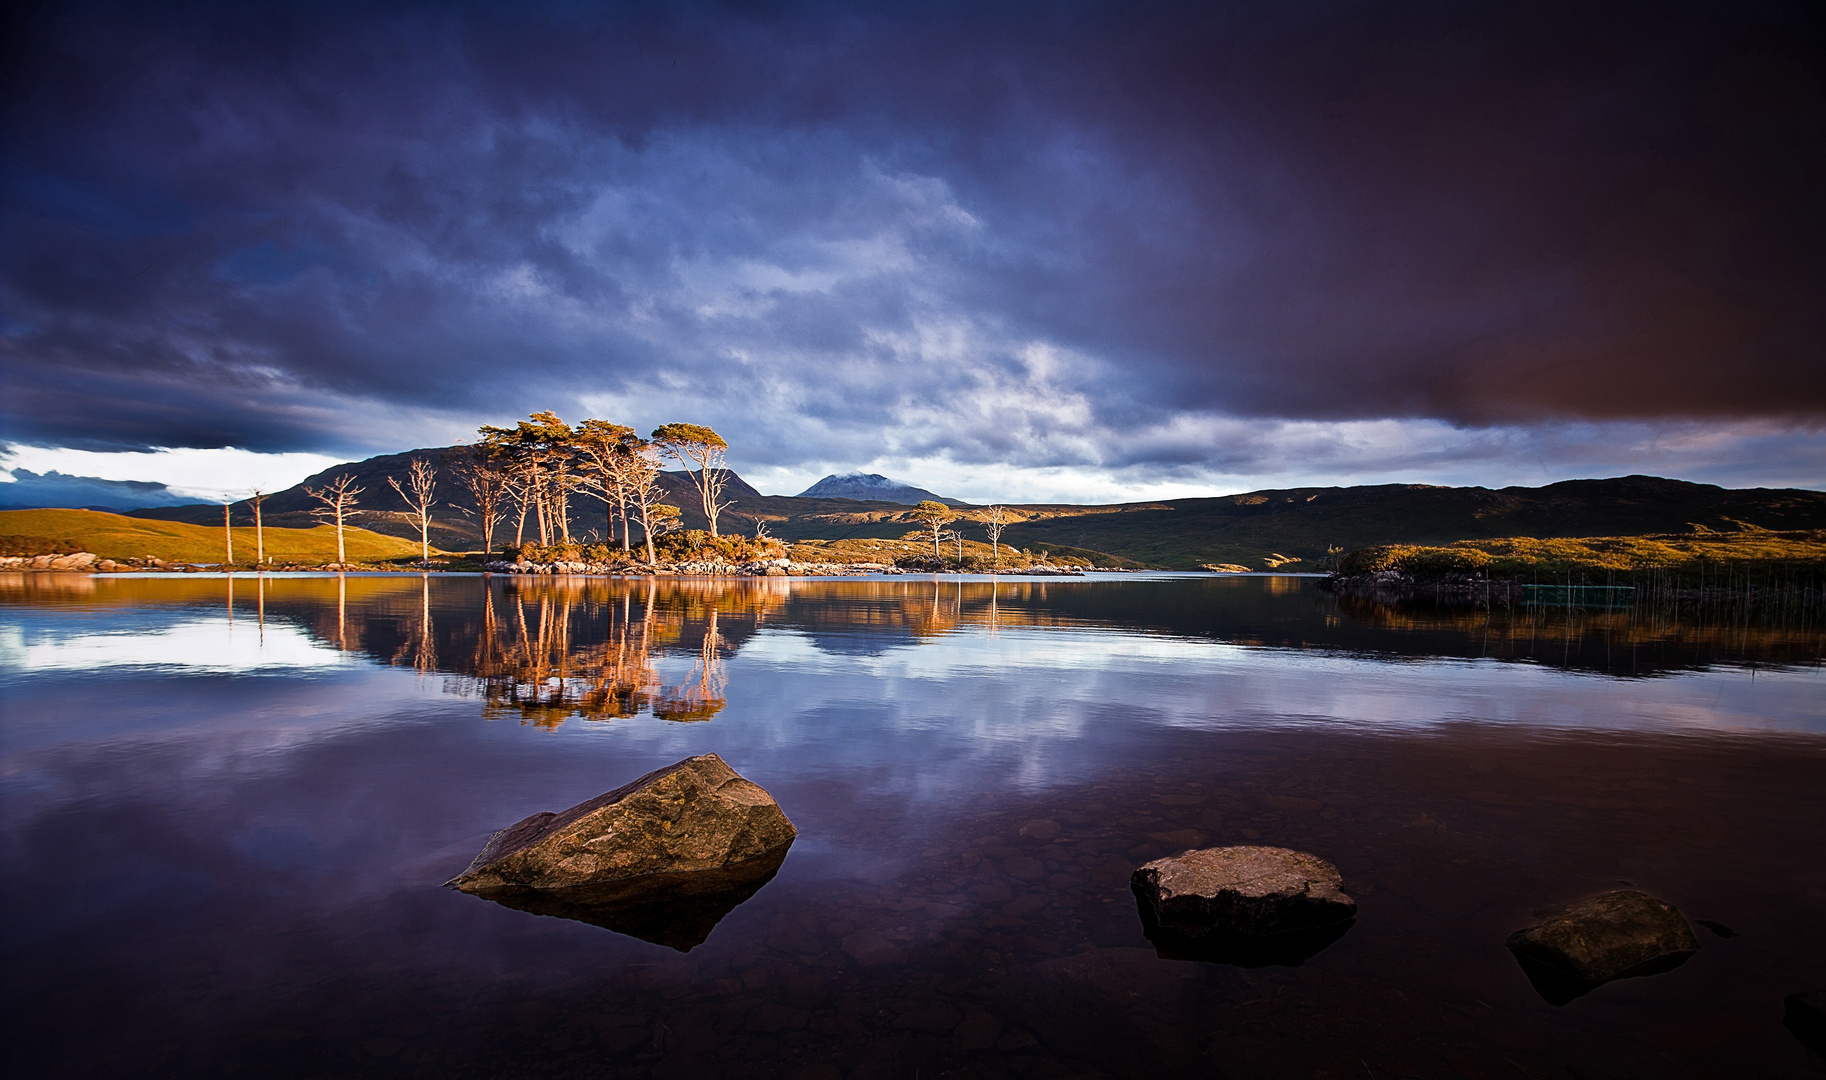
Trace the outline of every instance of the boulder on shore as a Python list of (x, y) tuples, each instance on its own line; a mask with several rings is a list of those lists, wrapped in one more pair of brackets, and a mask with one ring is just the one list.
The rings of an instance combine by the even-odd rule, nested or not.
[(1622, 978), (1654, 974), (1679, 966), (1700, 946), (1686, 918), (1672, 905), (1634, 889), (1607, 892), (1539, 913), (1540, 924), (1513, 933), (1505, 942), (1543, 997), (1553, 1004), (1563, 1004), (1607, 982)]
[(1356, 916), (1357, 904), (1343, 892), (1341, 876), (1333, 864), (1312, 854), (1274, 847), (1243, 846), (1194, 850), (1145, 864), (1130, 879), (1146, 935), (1163, 954), (1249, 966), (1297, 965), (1341, 937)]
[(721, 917), (767, 882), (780, 867), (797, 831), (768, 792), (737, 774), (714, 753), (683, 760), (567, 810), (535, 814), (492, 835), (468, 869), (447, 883), (450, 887), (523, 910), (593, 923), (685, 951), (702, 941)]

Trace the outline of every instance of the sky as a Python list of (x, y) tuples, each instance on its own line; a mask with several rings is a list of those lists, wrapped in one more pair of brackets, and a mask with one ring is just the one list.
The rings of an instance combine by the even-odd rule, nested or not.
[(539, 409), (633, 424), (707, 423), (728, 438), (731, 466), (767, 494), (793, 494), (829, 472), (870, 471), (969, 500), (1109, 502), (1301, 485), (1394, 482), (1506, 485), (1641, 472), (1733, 486), (1826, 487), (1826, 15), (1806, 3), (1065, 3), (19, 4), (9, 14), (0, 120), (0, 482), (45, 474), (150, 482), (202, 499), (285, 485), (333, 462), (456, 442)]

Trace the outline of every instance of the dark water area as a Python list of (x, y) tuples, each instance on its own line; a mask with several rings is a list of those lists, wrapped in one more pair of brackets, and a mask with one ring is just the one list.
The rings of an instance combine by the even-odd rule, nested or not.
[[(1203, 1077), (1819, 1077), (1826, 1064), (1781, 1025), (1785, 995), (1826, 986), (1826, 692), (1819, 627), (1796, 621), (1705, 621), (1703, 612), (1399, 610), (1337, 600), (1304, 579), (1135, 576), (1066, 581), (275, 578), (149, 577), (43, 577), (0, 578), (0, 926), (7, 1072), (18, 1076)], [(713, 751), (774, 794), (801, 833), (778, 873), (685, 953), (582, 922), (515, 910), (443, 888), (495, 830), (540, 810), (560, 810), (685, 756)], [(1253, 842), (1308, 850), (1337, 864), (1360, 912), (1346, 933), (1298, 965), (1240, 966), (1159, 957), (1145, 937), (1126, 882), (1139, 863), (1194, 847)], [(1542, 999), (1501, 942), (1543, 908), (1627, 884), (1676, 904), (1695, 924), (1702, 948), (1673, 972), (1614, 982), (1561, 1006)]]

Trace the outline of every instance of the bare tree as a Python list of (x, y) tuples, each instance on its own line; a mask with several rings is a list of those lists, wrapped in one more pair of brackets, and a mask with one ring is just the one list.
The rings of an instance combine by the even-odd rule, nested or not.
[(262, 504), (264, 496), (261, 490), (255, 488), (249, 501), (253, 511), (256, 536), (256, 566), (263, 566), (265, 562), (263, 539)]
[(463, 448), (455, 462), (459, 482), (470, 495), (475, 507), (456, 506), (459, 511), (476, 519), (482, 535), (484, 563), (491, 553), (494, 530), (506, 516), (509, 480), (505, 462), (497, 447), (486, 441)]
[(992, 558), (995, 569), (999, 570), (999, 538), (1005, 528), (1010, 522), (1010, 517), (1006, 507), (998, 504), (987, 506), (986, 515), (982, 520), (983, 526), (992, 544)]
[(913, 507), (910, 513), (913, 518), (923, 524), (931, 533), (935, 558), (941, 557), (940, 545), (944, 525), (956, 520), (958, 516), (948, 505), (932, 500), (924, 500)]
[[(691, 476), (698, 489), (712, 539), (718, 536), (718, 513), (729, 505), (720, 500), (728, 475), (725, 465), (727, 445), (724, 439), (708, 426), (670, 422), (655, 430), (651, 437), (662, 453), (677, 460)], [(697, 470), (692, 473), (691, 464), (696, 464)]]
[(233, 563), (233, 550), (231, 516), (231, 503), (224, 503), (225, 559), (224, 568), (225, 572), (231, 572)]
[(428, 529), (431, 519), (430, 510), (434, 503), (436, 480), (435, 468), (427, 459), (414, 457), (410, 464), (406, 482), (403, 486), (398, 478), (388, 476), (388, 482), (408, 505), (408, 518), (419, 528), (421, 535), (421, 563), (428, 567), (429, 563)]
[(630, 506), (638, 514), (643, 531), (647, 560), (650, 565), (658, 560), (653, 541), (659, 536), (676, 529), (683, 525), (679, 508), (657, 502), (662, 493), (657, 481), (660, 470), (656, 449), (645, 443), (631, 449), (617, 464)]
[(344, 540), (345, 521), (357, 513), (357, 496), (365, 490), (354, 483), (354, 478), (347, 474), (340, 474), (321, 488), (305, 488), (306, 494), (322, 504), (310, 512), (320, 520), (332, 522), (335, 526), (338, 554), (336, 563), (340, 566), (347, 562)]
[(537, 500), (539, 487), (536, 464), (522, 458), (515, 458), (509, 467), (506, 476), (505, 492), (514, 504), (516, 515), (515, 548), (523, 547), (525, 542), (525, 529), (528, 512)]

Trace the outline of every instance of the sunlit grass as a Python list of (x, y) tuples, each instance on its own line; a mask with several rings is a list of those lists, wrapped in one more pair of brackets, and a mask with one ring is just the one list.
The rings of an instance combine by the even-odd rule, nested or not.
[[(0, 510), (0, 539), (10, 554), (38, 554), (53, 551), (88, 551), (104, 559), (121, 561), (151, 557), (166, 562), (220, 564), (225, 556), (223, 529), (161, 520), (133, 518), (97, 511), (69, 509)], [(328, 524), (309, 529), (265, 528), (264, 552), (276, 562), (312, 565), (334, 562), (337, 555), (335, 529)], [(347, 557), (352, 562), (384, 562), (419, 555), (419, 546), (415, 543), (352, 527), (344, 532)], [(232, 529), (236, 563), (252, 565), (256, 553), (255, 530), (249, 525)]]
[(1395, 570), (1419, 576), (1470, 574), (1502, 579), (1588, 577), (1649, 571), (1676, 574), (1699, 573), (1707, 566), (1738, 573), (1747, 570), (1796, 570), (1826, 568), (1826, 530), (1774, 531), (1752, 529), (1729, 533), (1711, 531), (1635, 536), (1539, 539), (1527, 537), (1467, 540), (1448, 546), (1389, 545), (1360, 549), (1344, 555), (1339, 562), (1340, 573), (1353, 574)]

